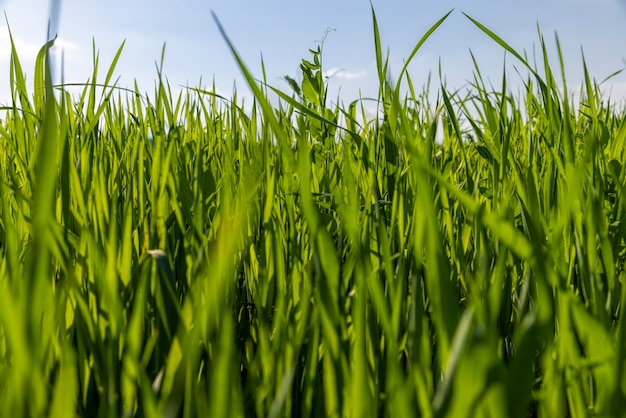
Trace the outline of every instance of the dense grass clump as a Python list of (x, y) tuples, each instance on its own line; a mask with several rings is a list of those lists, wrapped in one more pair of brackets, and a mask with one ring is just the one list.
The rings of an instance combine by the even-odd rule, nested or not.
[[(464, 97), (441, 86), (435, 100), (415, 89), (405, 66), (393, 84), (389, 81), (374, 16), (374, 36), (380, 82), (377, 100), (380, 116), (369, 117), (359, 100), (344, 106), (328, 104), (320, 48), (301, 64), (302, 80), (287, 94), (253, 78), (224, 34), (255, 96), (249, 111), (243, 109), (235, 93), (229, 100), (198, 87), (175, 97), (160, 75), (152, 96), (118, 89), (112, 81), (117, 55), (102, 83), (96, 71), (77, 97), (49, 81), (46, 44), (37, 58), (34, 88), (30, 94), (14, 47), (11, 64), (12, 101), (0, 124), (0, 416), (5, 417), (351, 416), (428, 417), (618, 416), (626, 409), (625, 340), (625, 186), (626, 112), (605, 101), (585, 69), (585, 86), (576, 99), (556, 84), (542, 39), (545, 66), (538, 70), (487, 28), (472, 21), (529, 69), (524, 91), (518, 98), (509, 93), (506, 73), (499, 91), (487, 88), (477, 63), (471, 88)], [(407, 61), (445, 20), (445, 16), (428, 30)]]

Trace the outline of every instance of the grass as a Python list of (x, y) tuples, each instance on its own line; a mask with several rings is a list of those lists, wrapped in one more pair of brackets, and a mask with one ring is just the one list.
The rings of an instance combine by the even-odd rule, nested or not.
[(498, 417), (619, 416), (624, 409), (626, 342), (622, 307), (626, 300), (624, 263), (626, 242), (624, 168), (626, 111), (601, 96), (599, 87), (585, 69), (584, 85), (576, 98), (555, 80), (565, 76), (557, 38), (560, 74), (553, 73), (544, 39), (538, 34), (544, 65), (539, 69), (482, 24), (467, 17), (528, 70), (521, 95), (510, 94), (506, 71), (499, 91), (487, 86), (477, 62), (467, 95), (440, 86), (435, 100), (415, 88), (406, 66), (449, 13), (436, 22), (416, 45), (396, 81), (387, 80), (387, 59), (382, 55), (376, 16), (372, 13), (379, 86), (377, 101), (382, 117), (369, 117), (361, 102), (329, 106), (319, 46), (301, 64), (302, 82), (287, 93), (255, 79), (216, 20), (255, 97), (250, 109), (245, 112), (235, 91), (229, 100), (199, 87), (175, 96), (160, 72), (152, 96), (118, 88), (112, 80), (121, 47), (100, 83), (96, 55), (93, 75), (77, 96), (51, 83), (46, 44), (37, 58), (32, 93), (28, 87), (14, 46), (11, 61), (11, 100), (0, 125), (0, 416), (100, 417), (289, 416)]

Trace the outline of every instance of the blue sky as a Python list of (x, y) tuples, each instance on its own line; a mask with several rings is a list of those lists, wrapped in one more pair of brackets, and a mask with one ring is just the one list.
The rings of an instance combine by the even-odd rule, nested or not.
[[(262, 55), (270, 84), (288, 89), (281, 76), (299, 77), (298, 65), (330, 28), (324, 47), (323, 65), (327, 71), (336, 74), (329, 81), (332, 100), (340, 92), (341, 99), (346, 102), (360, 96), (373, 97), (377, 90), (377, 83), (370, 2), (366, 0), (319, 0), (312, 2), (285, 0), (257, 0), (105, 1), (66, 0), (62, 3), (58, 31), (57, 50), (64, 50), (64, 77), (66, 82), (85, 82), (92, 72), (92, 39), (99, 51), (101, 80), (118, 47), (127, 40), (116, 73), (120, 78), (119, 85), (131, 87), (136, 79), (142, 91), (151, 91), (156, 77), (155, 62), (160, 60), (162, 46), (166, 43), (164, 71), (173, 89), (186, 85), (197, 86), (202, 77), (204, 86), (214, 82), (220, 93), (230, 96), (235, 81), (240, 96), (249, 94), (233, 60), (211, 17), (211, 11), (215, 12), (229, 36), (253, 73), (260, 77)], [(552, 0), (516, 2), (499, 0), (388, 1), (373, 0), (379, 24), (383, 47), (389, 48), (392, 73), (397, 72), (415, 44), (426, 30), (449, 10), (455, 9), (450, 17), (421, 49), (410, 68), (411, 77), (420, 86), (432, 72), (434, 83), (439, 83), (438, 66), (440, 61), (448, 87), (462, 88), (472, 78), (473, 70), (469, 50), (474, 53), (482, 71), (495, 85), (499, 85), (504, 56), (504, 51), (466, 19), (462, 12), (469, 14), (494, 31), (521, 52), (538, 46), (538, 23), (551, 51), (555, 51), (554, 32), (558, 32), (564, 52), (569, 87), (576, 88), (582, 80), (581, 47), (584, 51), (590, 73), (599, 81), (626, 65), (626, 0)], [(32, 70), (36, 53), (45, 40), (49, 6), (49, 0), (3, 0), (0, 4), (6, 14), (23, 65), (32, 83)], [(6, 22), (0, 23), (0, 104), (9, 101), (9, 48)], [(626, 98), (626, 74), (621, 74), (604, 86), (615, 98)], [(512, 56), (507, 56), (507, 64), (517, 64)], [(515, 81), (519, 78), (512, 72), (509, 76)], [(552, 67), (559, 68), (556, 59)]]

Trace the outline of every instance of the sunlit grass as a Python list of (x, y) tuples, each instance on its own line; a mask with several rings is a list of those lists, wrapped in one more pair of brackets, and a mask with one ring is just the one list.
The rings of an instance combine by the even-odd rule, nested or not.
[[(121, 47), (101, 81), (98, 65), (80, 93), (71, 95), (63, 84), (52, 86), (45, 45), (37, 58), (33, 90), (29, 90), (15, 48), (11, 57), (11, 92), (13, 99), (0, 124), (0, 416), (118, 417), (269, 416), (511, 417), (620, 416), (624, 405), (626, 337), (622, 318), (625, 246), (624, 161), (626, 122), (624, 108), (603, 99), (583, 60), (585, 79), (578, 96), (557, 85), (544, 40), (539, 36), (545, 65), (538, 69), (479, 22), (467, 17), (528, 70), (521, 97), (509, 92), (510, 74), (503, 73), (500, 91), (488, 87), (477, 62), (468, 94), (439, 88), (435, 98), (415, 88), (407, 68), (413, 56), (450, 14), (437, 21), (417, 43), (396, 80), (390, 80), (374, 13), (373, 28), (379, 85), (377, 101), (382, 117), (368, 117), (362, 102), (329, 105), (320, 46), (301, 62), (302, 82), (287, 93), (254, 78), (223, 29), (219, 27), (255, 98), (245, 111), (235, 92), (228, 100), (208, 89), (195, 88), (174, 96), (161, 71), (150, 95), (118, 88), (113, 80)], [(559, 76), (564, 77), (559, 43)]]

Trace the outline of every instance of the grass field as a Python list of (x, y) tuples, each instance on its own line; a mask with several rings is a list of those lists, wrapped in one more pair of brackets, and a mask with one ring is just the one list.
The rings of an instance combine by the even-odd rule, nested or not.
[[(413, 84), (406, 67), (391, 81), (372, 13), (379, 83), (377, 102), (380, 117), (368, 115), (361, 101), (330, 106), (319, 47), (301, 62), (302, 82), (291, 81), (292, 91), (282, 91), (254, 78), (222, 31), (255, 97), (246, 111), (237, 95), (225, 99), (209, 90), (193, 89), (175, 97), (159, 72), (155, 90), (148, 96), (115, 87), (115, 58), (101, 75), (98, 66), (79, 95), (50, 83), (46, 44), (37, 58), (33, 86), (27, 84), (14, 47), (11, 64), (12, 104), (3, 109), (0, 131), (0, 417), (339, 417), (553, 417), (622, 416), (626, 408), (626, 336), (625, 321), (626, 187), (625, 182), (626, 110), (601, 96), (599, 86), (586, 70), (582, 91), (572, 93), (564, 81), (563, 62), (548, 63), (548, 47), (539, 34), (540, 69), (481, 24), (471, 20), (527, 72), (520, 95), (509, 92), (510, 75), (503, 71), (501, 87), (492, 90), (476, 62), (471, 90), (453, 93), (442, 84), (434, 97)], [(430, 28), (407, 59), (407, 64), (447, 15)]]

